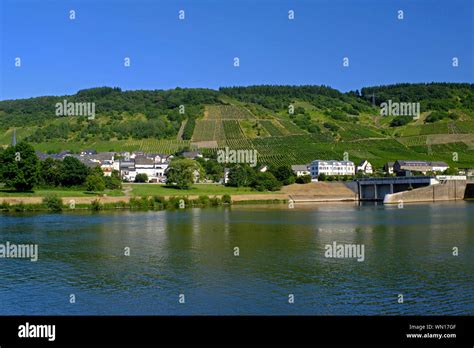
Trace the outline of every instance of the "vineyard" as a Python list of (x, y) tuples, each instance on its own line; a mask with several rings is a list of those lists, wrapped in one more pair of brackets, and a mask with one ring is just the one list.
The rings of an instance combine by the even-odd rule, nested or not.
[(157, 153), (172, 154), (182, 150), (190, 146), (190, 141), (184, 140), (167, 140), (159, 139), (161, 140), (149, 139), (145, 139), (141, 140), (129, 140), (124, 144), (124, 149), (130, 151), (137, 151), (137, 150), (149, 153)]
[(222, 121), (224, 131), (226, 140), (227, 139), (235, 139), (244, 138), (244, 134), (243, 134), (239, 124), (239, 121), (233, 120), (224, 120), (226, 121)]
[(364, 126), (352, 123), (345, 123), (341, 122), (338, 124), (342, 127), (338, 132), (342, 139), (349, 141), (351, 140), (355, 140), (371, 138), (379, 138), (384, 137), (383, 135), (374, 129)]
[(288, 134), (305, 134), (305, 132), (289, 120), (285, 119), (278, 119), (279, 123), (290, 133)]
[(244, 108), (232, 105), (212, 105), (206, 107), (207, 113), (207, 118), (213, 120), (235, 120), (255, 118), (254, 115)]
[(275, 125), (272, 120), (261, 120), (260, 123), (268, 132), (271, 136), (280, 136), (284, 135), (283, 130), (276, 126)]
[(221, 123), (219, 121), (211, 120), (197, 120), (196, 123), (192, 138), (192, 141), (195, 142), (200, 141), (215, 140), (216, 128), (217, 123)]

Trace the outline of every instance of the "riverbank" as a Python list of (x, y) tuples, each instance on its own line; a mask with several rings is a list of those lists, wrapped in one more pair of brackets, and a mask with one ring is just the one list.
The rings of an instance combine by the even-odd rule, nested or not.
[(357, 194), (350, 187), (350, 183), (335, 183), (318, 182), (305, 184), (295, 184), (283, 187), (279, 192), (262, 192), (251, 190), (247, 188), (235, 188), (212, 184), (202, 184), (194, 185), (190, 190), (178, 190), (161, 185), (145, 184), (125, 184), (123, 190), (124, 195), (119, 195), (116, 191), (114, 197), (106, 194), (82, 194), (75, 196), (71, 194), (75, 191), (66, 191), (67, 195), (62, 195), (63, 191), (39, 190), (28, 195), (22, 196), (11, 194), (0, 198), (0, 210), (49, 210), (44, 202), (45, 198), (55, 194), (61, 201), (62, 209), (90, 209), (94, 210), (101, 209), (133, 209), (137, 207), (151, 208), (155, 209), (155, 203), (145, 203), (150, 201), (157, 202), (168, 201), (173, 202), (168, 206), (173, 206), (182, 199), (185, 206), (200, 206), (208, 204), (213, 205), (226, 204), (281, 203), (292, 202), (296, 203), (317, 202), (334, 202), (357, 201)]

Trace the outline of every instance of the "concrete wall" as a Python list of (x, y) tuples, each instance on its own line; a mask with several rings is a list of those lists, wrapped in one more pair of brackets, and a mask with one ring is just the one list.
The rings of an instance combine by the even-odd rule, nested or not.
[(463, 200), (465, 195), (466, 187), (466, 181), (462, 180), (452, 180), (447, 182), (414, 189), (409, 191), (405, 191), (392, 194), (386, 195), (384, 200), (384, 204), (396, 204), (400, 201), (405, 203), (414, 202), (433, 202), (440, 201)]

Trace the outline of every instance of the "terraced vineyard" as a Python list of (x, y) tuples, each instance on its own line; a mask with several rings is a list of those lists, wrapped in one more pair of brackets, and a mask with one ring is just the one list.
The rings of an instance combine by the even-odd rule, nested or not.
[(305, 132), (289, 120), (280, 118), (279, 120), (278, 118), (279, 123), (291, 134), (305, 134)]
[(260, 123), (268, 132), (271, 136), (281, 136), (285, 134), (283, 132), (279, 127), (275, 126), (275, 125), (272, 120), (261, 120)]
[(240, 121), (232, 120), (224, 120), (226, 121), (222, 121), (224, 131), (226, 140), (227, 139), (235, 139), (244, 138), (244, 135), (240, 127), (239, 122)]
[(378, 138), (385, 137), (375, 129), (353, 123), (342, 123), (342, 122), (338, 124), (342, 127), (338, 132), (341, 137), (345, 140), (354, 140), (372, 138)]
[(141, 140), (128, 140), (125, 144), (124, 148), (130, 151), (137, 150), (146, 152), (151, 153), (158, 153), (171, 154), (182, 150), (190, 146), (190, 140), (166, 140), (146, 139)]
[(234, 120), (255, 118), (256, 117), (244, 108), (232, 105), (212, 105), (207, 107), (207, 114), (208, 119), (223, 120)]
[(218, 121), (214, 120), (197, 120), (196, 123), (192, 138), (192, 141), (198, 141), (217, 140), (215, 137), (216, 132), (216, 128)]

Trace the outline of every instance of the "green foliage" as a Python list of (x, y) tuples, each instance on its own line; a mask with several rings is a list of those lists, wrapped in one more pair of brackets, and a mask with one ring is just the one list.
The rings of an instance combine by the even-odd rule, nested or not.
[(103, 206), (98, 199), (96, 199), (91, 202), (91, 209), (94, 211), (98, 211), (103, 209)]
[(135, 182), (138, 183), (146, 183), (148, 182), (148, 178), (147, 174), (143, 173), (140, 173), (135, 176)]
[(409, 116), (398, 116), (393, 119), (390, 124), (391, 127), (396, 127), (403, 126), (407, 124), (413, 120), (413, 117)]
[(282, 186), (281, 182), (277, 180), (273, 174), (267, 171), (268, 172), (261, 172), (257, 173), (257, 174), (254, 181), (251, 186), (255, 188), (256, 190), (261, 191), (278, 191)]
[(166, 173), (167, 179), (166, 183), (171, 186), (181, 189), (188, 189), (193, 183), (195, 179), (195, 173), (196, 171), (200, 173), (201, 169), (199, 165), (196, 161), (189, 159), (173, 159), (170, 164), (168, 168)]
[(326, 174), (322, 173), (318, 175), (318, 181), (326, 181), (328, 178)]
[(39, 166), (39, 161), (36, 155), (33, 147), (25, 142), (20, 142), (15, 146), (11, 146), (1, 153), (0, 158), (0, 179), (4, 182), (7, 187), (11, 187), (18, 191), (29, 191), (38, 183), (40, 175)]
[(120, 173), (116, 170), (113, 170), (111, 174), (111, 176), (108, 176), (104, 177), (105, 182), (105, 186), (106, 188), (111, 190), (120, 189), (122, 188), (122, 181), (120, 177)]
[(426, 83), (412, 84), (404, 83), (384, 86), (368, 87), (362, 88), (361, 93), (361, 97), (368, 101), (372, 101), (372, 94), (375, 98), (375, 104), (378, 105), (389, 100), (393, 102), (420, 102), (420, 106), (421, 110), (433, 110), (446, 111), (456, 108), (474, 111), (474, 105), (473, 100), (474, 92), (474, 85), (467, 83)]
[(224, 172), (224, 166), (220, 163), (215, 160), (216, 159), (210, 159), (206, 160), (203, 158), (199, 158), (199, 156), (196, 160), (201, 166), (205, 174), (206, 178), (216, 182), (223, 178)]
[(62, 186), (70, 187), (71, 186), (80, 186), (84, 184), (87, 177), (89, 173), (89, 170), (86, 165), (85, 165), (76, 158), (71, 156), (66, 156), (63, 161), (62, 165), (62, 169), (60, 177), (60, 182)]
[(61, 212), (63, 208), (63, 204), (61, 198), (54, 194), (50, 194), (50, 195), (45, 196), (42, 201), (43, 203), (50, 211), (55, 212)]
[(228, 177), (228, 181), (227, 186), (236, 187), (250, 187), (255, 180), (256, 174), (254, 170), (247, 164), (238, 164), (231, 167), (229, 171)]
[(452, 167), (450, 167), (446, 169), (443, 173), (443, 175), (458, 175), (459, 173), (459, 169)]
[(224, 194), (221, 199), (222, 203), (227, 204), (231, 204), (232, 202), (231, 196), (228, 194)]
[(294, 183), (295, 181), (295, 175), (293, 171), (289, 165), (282, 165), (284, 166), (274, 167), (270, 168), (270, 172), (274, 175), (274, 177), (284, 185), (289, 185)]
[(296, 178), (295, 182), (299, 184), (305, 184), (310, 183), (312, 179), (311, 176), (312, 175), (303, 175)]
[(195, 127), (196, 123), (196, 119), (194, 117), (190, 117), (187, 121), (184, 128), (182, 136), (183, 141), (184, 140), (190, 140), (192, 137)]
[(456, 114), (443, 111), (433, 111), (426, 117), (425, 122), (430, 123), (436, 122), (444, 119), (448, 119), (455, 120), (459, 118), (460, 117)]
[(86, 186), (86, 190), (90, 192), (97, 192), (104, 191), (105, 189), (105, 183), (104, 176), (97, 173), (92, 173), (86, 177), (85, 186)]
[(59, 186), (61, 181), (60, 179), (63, 168), (63, 162), (58, 159), (48, 158), (40, 162), (40, 181), (42, 185), (47, 186)]

